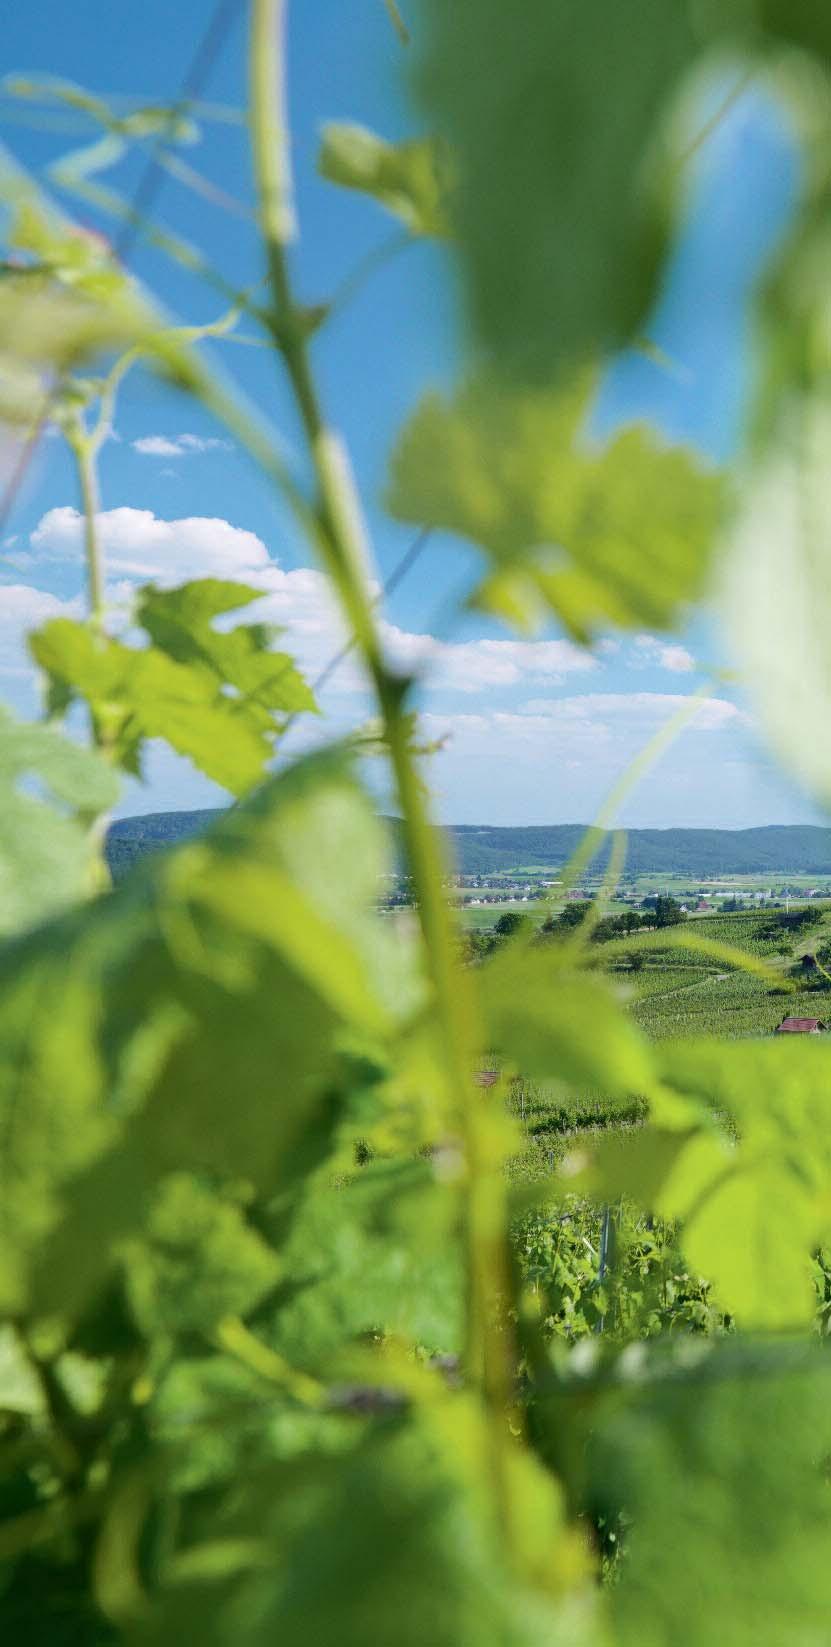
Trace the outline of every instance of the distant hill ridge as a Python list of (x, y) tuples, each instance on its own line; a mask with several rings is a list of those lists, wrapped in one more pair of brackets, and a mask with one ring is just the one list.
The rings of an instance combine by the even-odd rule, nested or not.
[[(772, 825), (740, 830), (666, 828), (628, 830), (627, 873), (715, 875), (800, 872), (825, 876), (831, 874), (831, 828), (805, 825)], [(491, 873), (524, 865), (560, 865), (568, 859), (585, 832), (586, 825), (515, 826), (459, 825), (446, 827), (459, 871), (471, 874)], [(114, 876), (119, 877), (136, 857), (200, 833), (222, 814), (219, 808), (145, 814), (114, 821), (107, 837), (107, 854)], [(388, 819), (396, 838), (400, 833), (399, 819)], [(602, 864), (608, 848), (598, 858)]]

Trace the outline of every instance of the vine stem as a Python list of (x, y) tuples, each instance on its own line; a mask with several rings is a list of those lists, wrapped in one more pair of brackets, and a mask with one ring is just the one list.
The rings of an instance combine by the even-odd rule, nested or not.
[(464, 1209), (468, 1289), (466, 1363), (470, 1377), (480, 1385), (489, 1414), (488, 1447), (500, 1531), (510, 1550), (521, 1557), (512, 1510), (507, 1412), (512, 1403), (513, 1364), (510, 1335), (495, 1319), (499, 1294), (507, 1300), (509, 1279), (504, 1190), (487, 1101), (472, 1082), (478, 1038), (472, 991), (458, 961), (442, 887), (444, 864), (411, 750), (404, 704), (407, 683), (391, 673), (385, 662), (375, 618), (368, 574), (368, 553), (360, 506), (348, 458), (336, 432), (327, 425), (312, 372), (306, 316), (293, 297), (287, 255), (294, 228), (284, 77), (286, 0), (252, 0), (250, 52), (250, 112), (253, 161), (273, 306), (269, 325), (286, 367), (316, 476), (316, 543), (373, 682), (382, 717), (397, 788), (429, 975), (433, 987), (451, 1110), (457, 1118), (465, 1150)]
[[(83, 413), (79, 411), (65, 429), (66, 439), (76, 461), (83, 518), (88, 611), (91, 625), (98, 638), (104, 637), (104, 564), (99, 534), (100, 492), (98, 477), (98, 456), (101, 445), (109, 431), (112, 409), (112, 399), (121, 369), (119, 365), (114, 371), (103, 393), (99, 420), (92, 432), (88, 431)], [(112, 882), (104, 851), (109, 815), (103, 812), (92, 819), (89, 830), (90, 857), (87, 878), (87, 892), (92, 896), (111, 888)], [(108, 739), (90, 705), (89, 716), (90, 742), (106, 757), (111, 755)]]
[(77, 464), (83, 514), (88, 606), (90, 618), (99, 629), (103, 621), (104, 603), (104, 574), (97, 519), (100, 509), (100, 494), (97, 471), (97, 451), (85, 430), (82, 435), (76, 434), (71, 441)]

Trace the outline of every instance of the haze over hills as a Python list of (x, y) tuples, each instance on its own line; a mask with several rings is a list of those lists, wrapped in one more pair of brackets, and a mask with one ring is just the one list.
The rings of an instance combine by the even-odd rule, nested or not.
[[(739, 830), (669, 828), (628, 830), (627, 873), (676, 873), (703, 876), (796, 872), (831, 875), (831, 828), (809, 825), (772, 825)], [(458, 870), (467, 874), (488, 874), (529, 864), (559, 866), (568, 859), (586, 830), (584, 824), (514, 826), (463, 825), (447, 826)], [(221, 814), (219, 808), (146, 814), (119, 820), (110, 825), (106, 854), (115, 877), (120, 877), (137, 857), (202, 832)], [(398, 831), (398, 819), (389, 819), (395, 835)], [(604, 863), (607, 846), (595, 862)]]

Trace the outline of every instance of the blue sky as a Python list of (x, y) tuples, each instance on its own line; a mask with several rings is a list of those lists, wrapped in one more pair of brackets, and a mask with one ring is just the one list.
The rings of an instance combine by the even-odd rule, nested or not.
[[(683, 637), (611, 636), (591, 655), (579, 652), (553, 628), (531, 644), (477, 618), (452, 616), (476, 574), (479, 557), (468, 547), (438, 534), (384, 611), (390, 652), (426, 670), (422, 702), (427, 731), (448, 741), (428, 770), (439, 812), (448, 821), (501, 823), (586, 821), (642, 743), (711, 672), (729, 662), (714, 623), (703, 614)], [(116, 436), (102, 452), (102, 531), (113, 595), (122, 600), (142, 574), (172, 581), (208, 571), (250, 579), (263, 589), (262, 614), (286, 625), (288, 641), (312, 675), (342, 638), (327, 590), (284, 508), (242, 453), (191, 403), (138, 371), (129, 379), (117, 408)], [(651, 417), (666, 432), (722, 460), (735, 445), (750, 368), (747, 298), (755, 273), (785, 220), (797, 173), (793, 148), (756, 94), (747, 93), (703, 152), (686, 222), (649, 332), (678, 366), (670, 372), (639, 356), (624, 357), (610, 368), (596, 416), (602, 432), (631, 415)], [(460, 363), (452, 275), (438, 249), (419, 243), (382, 266), (320, 335), (315, 362), (327, 407), (349, 440), (383, 578), (402, 554), (412, 533), (385, 518), (380, 504), (391, 441), (423, 389), (452, 383)], [(419, 128), (405, 95), (403, 54), (379, 0), (304, 0), (291, 8), (291, 105), (300, 228), (295, 264), (301, 292), (310, 302), (326, 297), (396, 231), (376, 206), (330, 188), (314, 175), (317, 134), (325, 118), (356, 118), (393, 139)], [(87, 0), (80, 11), (59, 0), (33, 0), (4, 19), (4, 63), (11, 72), (61, 75), (104, 94), (175, 98), (209, 11), (206, 0), (144, 0), (140, 7)], [(644, 825), (743, 825), (814, 820), (812, 805), (779, 777), (735, 691), (717, 685), (715, 698), (627, 803), (625, 822)], [(0, 697), (30, 714), (38, 697), (19, 643), (25, 625), (78, 606), (81, 586), (75, 480), (59, 439), (48, 439), (9, 524), (0, 567)], [(156, 208), (158, 218), (201, 245), (230, 281), (247, 286), (260, 275), (244, 134), (236, 125), (208, 123), (186, 158), (238, 203), (234, 212), (209, 206), (166, 178)], [(215, 357), (271, 419), (303, 472), (292, 407), (267, 352), (225, 344)], [(126, 788), (121, 812), (221, 803), (222, 794), (161, 749), (149, 761), (146, 785)], [(152, 251), (137, 247), (130, 264), (178, 318), (191, 324), (217, 317), (222, 301)], [(29, 129), (6, 97), (0, 136), (35, 171), (92, 134)], [(239, 108), (245, 96), (243, 5), (204, 95)], [(323, 699), (327, 735), (366, 713), (363, 682), (351, 663), (338, 673)], [(111, 177), (128, 194), (141, 162), (132, 157)], [(97, 223), (89, 208), (75, 208), (85, 224)], [(291, 738), (298, 749), (308, 733), (302, 724)]]

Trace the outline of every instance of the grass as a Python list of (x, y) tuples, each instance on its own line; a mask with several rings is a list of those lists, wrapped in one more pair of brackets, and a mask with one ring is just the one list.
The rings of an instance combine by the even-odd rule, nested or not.
[(454, 912), (459, 923), (463, 928), (486, 930), (494, 927), (500, 916), (508, 911), (516, 910), (526, 914), (541, 923), (547, 912), (542, 903), (536, 902), (532, 903), (519, 900), (507, 900), (494, 905), (465, 906)]

